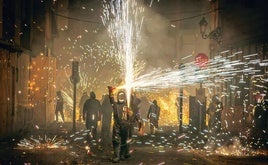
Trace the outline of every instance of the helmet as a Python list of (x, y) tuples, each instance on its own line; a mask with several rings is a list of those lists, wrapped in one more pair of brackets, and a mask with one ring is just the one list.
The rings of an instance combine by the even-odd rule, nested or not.
[(61, 91), (57, 91), (57, 95), (61, 95)]
[(119, 91), (117, 95), (117, 99), (119, 103), (124, 103), (126, 100), (126, 95), (124, 91)]
[(93, 91), (91, 92), (90, 93), (90, 98), (91, 98), (95, 99), (96, 97), (95, 93)]
[(220, 101), (219, 97), (217, 96), (219, 95), (214, 95), (212, 98), (212, 102), (216, 103)]

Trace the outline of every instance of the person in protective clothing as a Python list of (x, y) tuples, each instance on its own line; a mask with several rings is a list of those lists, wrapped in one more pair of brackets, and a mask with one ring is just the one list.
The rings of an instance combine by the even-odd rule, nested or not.
[(258, 92), (255, 97), (256, 101), (256, 105), (253, 107), (253, 111), (252, 113), (253, 117), (251, 133), (251, 143), (254, 148), (260, 148), (267, 149), (268, 147), (267, 140), (268, 136), (267, 132), (268, 124), (268, 103), (264, 98), (265, 94), (262, 94)]
[[(139, 109), (139, 105), (141, 102), (141, 100), (135, 95), (137, 94), (132, 94), (131, 96), (130, 105), (131, 109), (133, 112), (133, 114), (131, 118), (130, 117), (131, 125), (132, 125), (130, 131), (129, 136), (130, 140), (132, 137), (132, 133), (133, 135), (134, 129), (135, 127), (139, 129), (140, 132), (142, 128), (142, 122), (141, 115)], [(140, 133), (141, 135), (141, 132)]]
[(101, 106), (101, 111), (100, 111), (102, 116), (101, 133), (102, 143), (103, 151), (107, 153), (110, 151), (111, 141), (111, 122), (112, 118), (113, 108), (110, 102), (108, 94), (107, 94), (103, 96), (103, 98)]
[(83, 108), (84, 104), (89, 97), (86, 91), (84, 91), (81, 97), (79, 104), (79, 111), (80, 109), (79, 114), (79, 119), (77, 120), (81, 121), (82, 120), (83, 112)]
[(221, 115), (223, 108), (223, 107), (222, 103), (217, 95), (214, 95), (212, 98), (212, 102), (211, 102), (207, 111), (207, 112), (209, 115), (209, 128), (211, 133), (214, 134), (220, 133), (221, 129)]
[(131, 118), (133, 114), (133, 112), (127, 105), (126, 93), (122, 90), (117, 93), (117, 102), (115, 102), (114, 98), (114, 94), (115, 88), (108, 86), (109, 92), (109, 96), (113, 109), (113, 118), (114, 122), (113, 126), (112, 139), (114, 154), (113, 160), (112, 158), (113, 163), (116, 163), (120, 161), (130, 157), (129, 148), (129, 142), (128, 144), (130, 130), (132, 125), (131, 120)]
[(65, 121), (64, 117), (63, 108), (63, 102), (64, 104), (63, 98), (61, 92), (62, 91), (57, 91), (56, 104), (55, 112), (56, 118), (56, 122), (58, 122), (58, 113), (60, 112), (63, 123)]
[(83, 108), (83, 120), (86, 120), (86, 128), (91, 131), (92, 137), (95, 139), (97, 136), (97, 125), (100, 118), (100, 110), (101, 106), (100, 101), (96, 99), (96, 96), (94, 92), (90, 92), (90, 98), (87, 100), (86, 101)]
[(157, 101), (155, 100), (153, 100), (153, 102), (150, 106), (148, 111), (147, 118), (149, 120), (150, 126), (150, 132), (151, 134), (155, 134), (156, 127), (157, 129), (158, 127), (158, 122), (160, 114), (160, 108), (157, 104)]

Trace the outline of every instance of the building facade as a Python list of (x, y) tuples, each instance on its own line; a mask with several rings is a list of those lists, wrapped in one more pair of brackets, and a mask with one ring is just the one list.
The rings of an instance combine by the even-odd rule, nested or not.
[[(246, 129), (252, 125), (252, 110), (256, 103), (255, 95), (258, 93), (262, 94), (266, 100), (267, 98), (267, 88), (268, 84), (267, 80), (268, 76), (268, 69), (267, 65), (268, 57), (267, 45), (268, 41), (268, 33), (266, 29), (268, 25), (268, 15), (265, 8), (266, 0), (249, 1), (251, 0), (240, 0), (236, 1), (229, 0), (211, 1), (211, 10), (216, 9), (217, 12), (211, 14), (210, 18), (212, 30), (218, 27), (221, 28), (222, 32), (219, 43), (212, 39), (210, 43), (210, 54), (211, 58), (219, 55), (231, 61), (240, 61), (243, 65), (237, 65), (236, 68), (243, 71), (236, 74), (233, 79), (222, 84), (215, 88), (215, 92), (221, 94), (225, 109), (222, 116), (224, 127), (230, 131), (237, 131)], [(249, 68), (254, 71), (250, 72), (246, 72)]]
[[(0, 137), (14, 133), (34, 125), (37, 124), (41, 124), (45, 125), (48, 121), (53, 121), (53, 114), (46, 112), (52, 110), (52, 104), (49, 100), (55, 96), (52, 95), (53, 89), (54, 74), (55, 67), (52, 50), (53, 50), (52, 43), (53, 38), (52, 33), (51, 17), (48, 7), (53, 1), (39, 2), (32, 0), (0, 0), (0, 72), (0, 123)], [(32, 102), (36, 102), (37, 97), (33, 97), (33, 92), (38, 89), (33, 87), (35, 75), (39, 75), (40, 69), (47, 73), (41, 76), (43, 77), (37, 79), (49, 80), (42, 84), (38, 82), (39, 89), (45, 92), (41, 94), (44, 101), (44, 107), (38, 107)], [(35, 67), (35, 63), (39, 68)], [(43, 60), (38, 60), (40, 58)], [(46, 117), (44, 118), (44, 113)]]

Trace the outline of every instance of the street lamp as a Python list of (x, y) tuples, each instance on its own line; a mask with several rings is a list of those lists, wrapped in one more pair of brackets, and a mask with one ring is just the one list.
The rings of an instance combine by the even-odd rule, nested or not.
[(205, 18), (204, 16), (199, 23), (200, 28), (200, 32), (203, 39), (205, 39), (209, 38), (214, 40), (218, 42), (219, 43), (221, 42), (222, 34), (222, 29), (219, 27), (218, 27), (212, 31), (208, 34), (206, 34), (207, 27), (208, 23), (206, 19)]

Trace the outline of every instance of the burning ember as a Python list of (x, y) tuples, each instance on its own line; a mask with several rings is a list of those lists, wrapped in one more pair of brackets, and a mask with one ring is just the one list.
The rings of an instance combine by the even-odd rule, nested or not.
[(248, 156), (267, 156), (268, 154), (268, 152), (263, 150), (255, 150), (250, 147), (250, 145), (243, 145), (238, 137), (233, 137), (232, 140), (232, 144), (228, 145), (224, 145), (220, 146), (213, 151), (211, 151), (211, 154), (213, 154), (227, 156), (245, 157)]
[(52, 149), (61, 148), (63, 149), (67, 147), (65, 146), (67, 142), (63, 139), (61, 138), (57, 138), (57, 136), (55, 136), (52, 138), (50, 138), (45, 135), (45, 137), (38, 136), (40, 137), (37, 138), (31, 137), (27, 139), (25, 138), (19, 141), (18, 146), (23, 147), (21, 148), (34, 149)]

